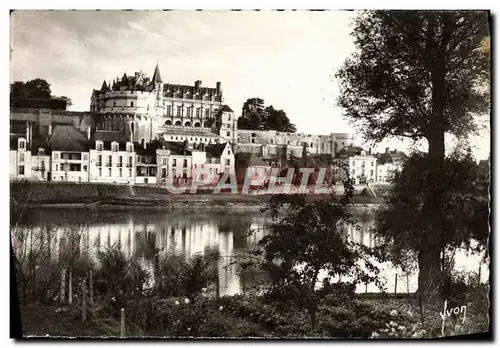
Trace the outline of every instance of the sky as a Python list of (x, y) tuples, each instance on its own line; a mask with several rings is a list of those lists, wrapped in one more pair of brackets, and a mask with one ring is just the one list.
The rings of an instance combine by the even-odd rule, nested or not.
[[(92, 89), (99, 89), (104, 79), (108, 81), (141, 70), (151, 76), (158, 61), (164, 83), (194, 84), (194, 80), (202, 80), (203, 86), (215, 87), (216, 81), (221, 81), (225, 101), (239, 116), (244, 100), (253, 97), (261, 97), (266, 104), (285, 111), (299, 132), (317, 134), (354, 131), (342, 116), (342, 109), (337, 106), (338, 84), (334, 77), (335, 72), (355, 49), (350, 26), (355, 13), (347, 11), (285, 11), (178, 11), (18, 11), (11, 14), (11, 81), (24, 81), (39, 77), (51, 83), (52, 95), (71, 97), (73, 104), (70, 110), (89, 111)], [(489, 130), (472, 140), (473, 150), (477, 158), (487, 158), (489, 154)], [(409, 142), (389, 140), (379, 145), (378, 150), (386, 147), (408, 149)], [(364, 144), (358, 136), (357, 144)]]

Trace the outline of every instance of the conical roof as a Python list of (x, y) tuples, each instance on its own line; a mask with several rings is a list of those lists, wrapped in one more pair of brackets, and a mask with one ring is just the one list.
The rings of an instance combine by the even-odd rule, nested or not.
[(104, 79), (101, 89), (101, 91), (107, 91), (108, 89), (108, 87), (105, 80)]
[(155, 69), (152, 79), (152, 83), (154, 84), (159, 83), (163, 83), (160, 72), (159, 67), (157, 62)]

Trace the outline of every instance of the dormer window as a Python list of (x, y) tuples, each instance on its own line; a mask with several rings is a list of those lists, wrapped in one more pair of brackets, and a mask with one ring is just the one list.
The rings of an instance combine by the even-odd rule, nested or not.
[(38, 156), (44, 156), (45, 154), (45, 149), (43, 148), (39, 148), (38, 151)]
[(133, 152), (133, 145), (129, 143), (127, 145), (127, 152)]
[(101, 141), (97, 141), (99, 142), (96, 142), (96, 150), (98, 151), (102, 151), (103, 149), (103, 143)]
[(111, 145), (111, 149), (113, 152), (117, 152), (118, 150), (118, 144), (115, 142), (114, 141)]
[(26, 141), (23, 139), (19, 139), (18, 144), (18, 149), (21, 150), (25, 150), (26, 148)]

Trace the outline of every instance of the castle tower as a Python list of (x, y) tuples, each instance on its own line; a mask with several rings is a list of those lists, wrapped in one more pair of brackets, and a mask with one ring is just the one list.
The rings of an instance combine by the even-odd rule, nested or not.
[(151, 124), (150, 125), (151, 139), (154, 139), (156, 136), (159, 123), (162, 118), (164, 109), (164, 98), (163, 83), (159, 67), (158, 62), (157, 63), (153, 75), (152, 80), (152, 84), (154, 88), (153, 92), (155, 97), (154, 108), (152, 112), (152, 117), (150, 119)]

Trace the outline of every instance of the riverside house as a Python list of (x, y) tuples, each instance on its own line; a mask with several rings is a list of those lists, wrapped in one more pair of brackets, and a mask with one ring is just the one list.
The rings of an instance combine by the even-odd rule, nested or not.
[(53, 130), (47, 141), (51, 151), (51, 173), (52, 181), (71, 182), (89, 182), (89, 154), (90, 142), (85, 135), (72, 126), (66, 125), (56, 125)]
[(122, 132), (108, 131), (97, 130), (93, 137), (93, 147), (90, 151), (90, 182), (126, 184), (131, 184), (135, 183), (135, 152), (133, 142), (128, 142)]

